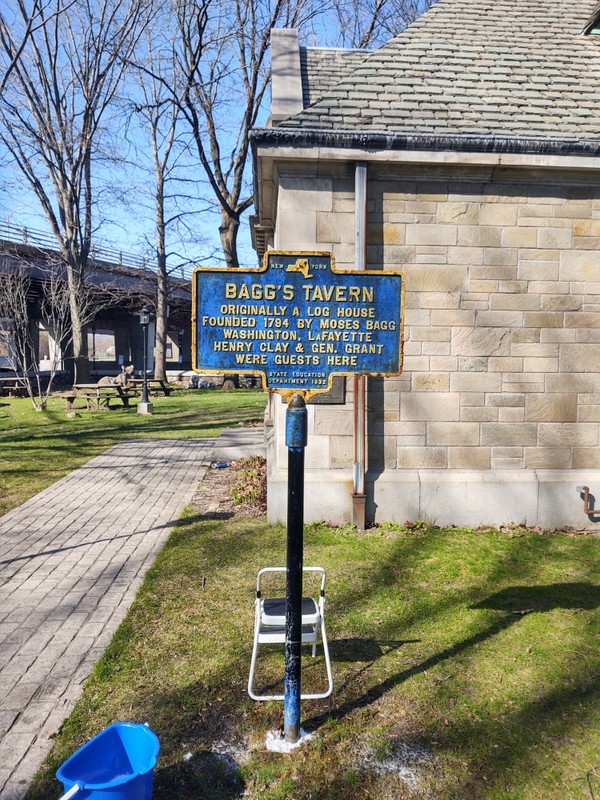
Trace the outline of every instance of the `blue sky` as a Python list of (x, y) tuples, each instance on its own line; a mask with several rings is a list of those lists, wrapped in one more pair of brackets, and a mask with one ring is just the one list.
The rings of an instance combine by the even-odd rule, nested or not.
[[(137, 203), (120, 203), (109, 210), (113, 219), (103, 222), (95, 237), (96, 244), (107, 249), (121, 250), (132, 255), (151, 257), (151, 249), (146, 241), (154, 242), (154, 219), (152, 208), (141, 208)], [(31, 190), (16, 181), (15, 176), (9, 167), (0, 165), (0, 222), (19, 227), (26, 227), (52, 235), (50, 227), (36, 197)], [(205, 266), (222, 266), (223, 262), (219, 260), (220, 246), (218, 231), (219, 216), (207, 212), (194, 218), (193, 225), (200, 235), (208, 240), (204, 246), (188, 244), (177, 245), (177, 250), (190, 259), (202, 259)], [(257, 266), (257, 256), (252, 247), (247, 213), (243, 218), (239, 236), (239, 257), (242, 265), (253, 267)]]

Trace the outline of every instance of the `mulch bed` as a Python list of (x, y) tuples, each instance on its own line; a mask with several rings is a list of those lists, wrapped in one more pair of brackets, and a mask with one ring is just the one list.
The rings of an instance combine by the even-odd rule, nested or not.
[(232, 490), (235, 483), (239, 478), (239, 472), (243, 467), (240, 461), (229, 461), (226, 468), (208, 468), (203, 479), (199, 484), (191, 503), (195, 511), (201, 516), (210, 519), (254, 518), (264, 516), (266, 510), (258, 505), (236, 504), (232, 496)]

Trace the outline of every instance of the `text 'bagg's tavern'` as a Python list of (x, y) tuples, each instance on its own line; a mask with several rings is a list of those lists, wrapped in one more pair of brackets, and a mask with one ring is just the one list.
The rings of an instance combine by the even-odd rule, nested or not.
[[(216, 368), (222, 371), (232, 369), (264, 372), (267, 388), (295, 387), (305, 382), (316, 391), (327, 386), (331, 374), (369, 373), (374, 374), (398, 374), (401, 348), (400, 281), (396, 281), (396, 291), (390, 295), (387, 277), (400, 277), (397, 273), (335, 273), (321, 255), (287, 262), (276, 254), (270, 254), (267, 270), (260, 273), (227, 272), (227, 279), (223, 281), (223, 271), (197, 270), (196, 294), (199, 299), (197, 317), (198, 371)], [(282, 254), (291, 257), (298, 254)]]

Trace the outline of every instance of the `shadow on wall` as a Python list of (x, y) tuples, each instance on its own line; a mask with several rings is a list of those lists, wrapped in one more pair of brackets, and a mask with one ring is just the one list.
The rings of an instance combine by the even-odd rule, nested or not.
[(375, 493), (375, 483), (385, 469), (384, 406), (384, 378), (369, 378), (367, 386), (367, 445), (368, 460), (367, 467), (368, 479), (365, 484), (366, 500), (366, 507), (365, 516), (367, 525), (375, 524), (377, 508), (374, 497)]

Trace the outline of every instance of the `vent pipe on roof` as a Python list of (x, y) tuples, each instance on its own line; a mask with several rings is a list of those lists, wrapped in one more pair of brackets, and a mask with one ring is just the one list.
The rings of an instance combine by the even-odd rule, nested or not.
[[(365, 483), (366, 459), (366, 378), (362, 376), (354, 377), (353, 397), (354, 401), (354, 424), (353, 428), (354, 438), (353, 488), (352, 503), (352, 524), (361, 530), (365, 528), (366, 520), (366, 504)], [(360, 270), (366, 270), (366, 255), (367, 189), (368, 168), (366, 161), (356, 161), (355, 166), (355, 269)]]

